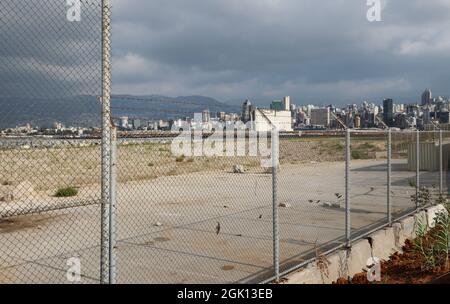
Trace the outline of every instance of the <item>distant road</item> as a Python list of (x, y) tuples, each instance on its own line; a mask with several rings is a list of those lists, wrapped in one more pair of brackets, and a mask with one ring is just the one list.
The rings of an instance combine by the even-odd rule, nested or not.
[[(0, 148), (18, 148), (26, 146), (29, 147), (43, 147), (70, 146), (97, 145), (101, 143), (101, 139), (100, 135), (91, 135), (93, 136), (76, 138), (67, 136), (8, 136), (0, 137)], [(119, 140), (123, 142), (134, 142), (136, 143), (169, 141), (181, 134), (168, 131), (162, 132), (146, 131), (138, 132), (119, 132)], [(280, 137), (285, 138), (291, 138), (295, 137), (302, 138), (331, 137), (345, 137), (345, 131), (341, 130), (319, 131), (314, 130), (310, 131), (302, 131), (286, 132), (280, 133)], [(379, 137), (381, 138), (385, 136), (385, 131), (381, 130), (354, 130), (351, 137), (358, 137), (362, 138), (371, 137)], [(205, 138), (214, 134), (211, 132), (202, 133)]]

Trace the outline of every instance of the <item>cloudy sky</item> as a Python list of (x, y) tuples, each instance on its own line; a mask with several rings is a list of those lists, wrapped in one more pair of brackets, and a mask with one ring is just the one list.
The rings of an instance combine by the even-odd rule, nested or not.
[(113, 9), (114, 93), (181, 95), (207, 95), (222, 101), (240, 100), (250, 98), (263, 101), (290, 94), (298, 104), (310, 102), (342, 104), (370, 99), (379, 102), (387, 95), (405, 101), (415, 101), (427, 86), (436, 94), (448, 94), (450, 81), (450, 0), (383, 0), (382, 22), (369, 23), (366, 17), (368, 7), (365, 0), (116, 0), (112, 0)]

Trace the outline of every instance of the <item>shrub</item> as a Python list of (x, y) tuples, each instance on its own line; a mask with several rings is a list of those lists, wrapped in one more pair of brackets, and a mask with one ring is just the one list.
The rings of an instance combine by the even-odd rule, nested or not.
[(68, 187), (64, 188), (60, 188), (55, 194), (55, 197), (72, 197), (78, 195), (78, 190), (74, 187)]
[(176, 162), (183, 162), (185, 158), (185, 156), (184, 155), (180, 155), (182, 156), (178, 156), (176, 159)]
[(366, 142), (358, 147), (361, 149), (370, 150), (377, 150), (378, 148), (375, 144)]
[(368, 157), (368, 156), (367, 152), (365, 152), (358, 150), (353, 150), (352, 149), (351, 154), (352, 159), (359, 160), (363, 159), (367, 159)]
[(345, 148), (343, 143), (339, 142), (337, 143), (335, 143), (333, 147), (335, 151), (336, 150), (339, 151), (343, 151), (344, 149)]
[(415, 194), (411, 195), (411, 202), (417, 206), (421, 207), (425, 207), (426, 206), (431, 205), (432, 201), (432, 196), (430, 190), (426, 187), (420, 187), (418, 192), (418, 196), (417, 198)]
[(433, 270), (437, 268), (444, 267), (445, 270), (448, 270), (449, 264), (450, 236), (450, 220), (449, 215), (445, 212), (441, 212), (436, 215), (435, 222), (435, 227), (429, 232), (426, 224), (419, 220), (416, 231), (417, 237), (415, 241), (415, 250), (423, 257), (424, 261), (422, 267), (426, 270)]
[(436, 247), (437, 259), (439, 264), (444, 266), (446, 270), (448, 270), (449, 262), (450, 238), (450, 218), (447, 212), (439, 212), (435, 218), (436, 224)]

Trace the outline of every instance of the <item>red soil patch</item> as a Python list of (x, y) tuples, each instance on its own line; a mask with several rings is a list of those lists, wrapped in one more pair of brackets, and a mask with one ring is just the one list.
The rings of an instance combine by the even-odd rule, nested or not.
[[(447, 268), (443, 267), (432, 270), (424, 270), (423, 266), (425, 263), (424, 257), (414, 249), (414, 242), (408, 239), (403, 247), (403, 253), (395, 253), (391, 256), (389, 261), (382, 261), (381, 266), (382, 279), (381, 283), (388, 284), (424, 284), (431, 283), (438, 280), (439, 281), (449, 280), (449, 276), (447, 274), (450, 268), (450, 263)], [(356, 274), (350, 281), (342, 278), (337, 280), (336, 284), (373, 284), (368, 281), (366, 272), (361, 272), (363, 273)]]

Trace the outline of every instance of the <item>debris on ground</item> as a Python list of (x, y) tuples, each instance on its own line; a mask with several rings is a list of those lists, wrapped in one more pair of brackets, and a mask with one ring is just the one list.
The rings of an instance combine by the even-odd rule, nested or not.
[(233, 172), (236, 174), (241, 174), (245, 173), (245, 171), (244, 166), (240, 165), (235, 165), (233, 168)]
[(280, 203), (279, 206), (281, 208), (291, 208), (292, 206), (288, 203)]

